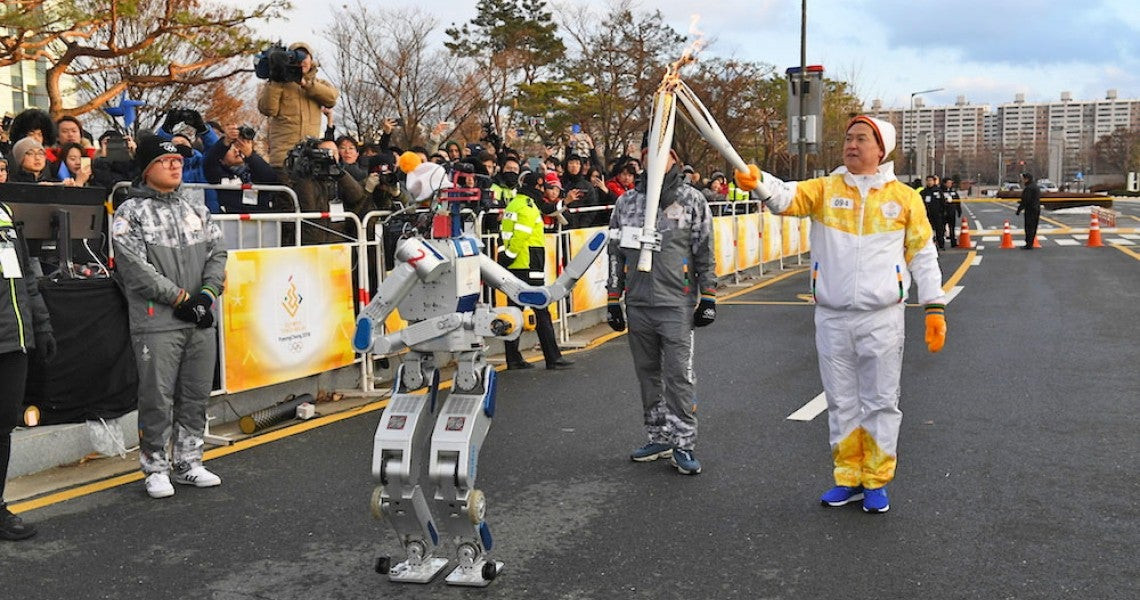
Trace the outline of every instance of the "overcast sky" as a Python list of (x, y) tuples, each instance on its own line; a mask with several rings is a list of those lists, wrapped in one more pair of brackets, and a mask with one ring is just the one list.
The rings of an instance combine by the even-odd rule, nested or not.
[[(807, 63), (824, 65), (828, 77), (854, 82), (855, 90), (868, 106), (877, 97), (888, 107), (907, 107), (912, 92), (940, 87), (946, 90), (923, 95), (927, 105), (952, 103), (962, 94), (970, 103), (994, 105), (1012, 101), (1016, 93), (1024, 93), (1028, 101), (1053, 101), (1067, 90), (1078, 100), (1103, 98), (1108, 89), (1117, 89), (1120, 98), (1140, 98), (1140, 8), (1135, 0), (1085, 0), (1077, 2), (1051, 2), (1039, 0), (808, 0)], [(800, 0), (723, 0), (717, 1), (641, 0), (638, 5), (643, 11), (660, 10), (669, 24), (682, 33), (688, 32), (691, 14), (700, 13), (698, 29), (715, 42), (702, 53), (774, 64), (780, 72), (800, 62)], [(288, 22), (277, 22), (262, 29), (264, 36), (288, 42), (305, 40), (327, 49), (325, 34), (334, 12), (358, 1), (298, 0)], [(475, 14), (476, 0), (445, 0), (435, 3), (367, 0), (368, 7), (415, 6), (437, 17), (440, 44), (444, 27), (469, 21)], [(569, 5), (602, 14), (606, 0), (577, 0)]]

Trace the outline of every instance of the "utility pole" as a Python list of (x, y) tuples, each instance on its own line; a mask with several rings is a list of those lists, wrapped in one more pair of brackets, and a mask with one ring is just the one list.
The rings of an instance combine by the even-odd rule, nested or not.
[(801, 7), (801, 44), (799, 80), (799, 132), (798, 153), (799, 159), (798, 180), (802, 181), (807, 179), (806, 159), (807, 151), (807, 118), (805, 114), (806, 108), (806, 95), (804, 91), (806, 64), (806, 36), (807, 0), (802, 0)]

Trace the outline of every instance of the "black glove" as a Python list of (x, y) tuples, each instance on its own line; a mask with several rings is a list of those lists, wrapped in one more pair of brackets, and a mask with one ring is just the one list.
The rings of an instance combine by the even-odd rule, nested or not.
[(57, 356), (57, 344), (52, 332), (41, 332), (35, 334), (36, 348), (43, 358), (45, 362), (50, 362)]
[(607, 306), (608, 315), (607, 316), (607, 322), (614, 331), (620, 332), (626, 330), (626, 323), (620, 303), (614, 302), (610, 302)]
[(213, 302), (213, 297), (204, 292), (200, 293), (176, 306), (173, 312), (175, 317), (183, 321), (196, 324), (198, 328), (207, 328), (212, 326), (214, 322), (213, 314), (211, 310)]
[(161, 127), (162, 131), (172, 134), (175, 127), (183, 121), (182, 112), (180, 109), (172, 109), (168, 111)]
[(694, 313), (694, 318), (693, 323), (694, 327), (704, 327), (714, 322), (716, 317), (716, 304), (714, 299), (706, 298), (702, 298), (699, 303)]
[(184, 122), (194, 128), (195, 132), (200, 136), (206, 132), (206, 125), (201, 114), (197, 111), (192, 109), (184, 109)]

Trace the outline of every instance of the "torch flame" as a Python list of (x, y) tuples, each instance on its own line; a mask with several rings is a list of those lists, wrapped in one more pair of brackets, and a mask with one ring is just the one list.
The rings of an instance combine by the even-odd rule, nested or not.
[(705, 47), (704, 33), (696, 27), (700, 19), (699, 14), (692, 14), (690, 22), (689, 34), (695, 38), (685, 49), (679, 59), (670, 64), (662, 80), (659, 90), (674, 90), (680, 82), (680, 70), (685, 66), (696, 61), (696, 54)]

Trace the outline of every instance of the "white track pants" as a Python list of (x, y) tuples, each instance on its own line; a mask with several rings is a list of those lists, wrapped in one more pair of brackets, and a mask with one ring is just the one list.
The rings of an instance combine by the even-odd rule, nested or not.
[(847, 311), (817, 307), (815, 315), (816, 339), (820, 373), (827, 400), (831, 446), (834, 464), (834, 478), (837, 485), (877, 488), (885, 485), (893, 479), (897, 459), (896, 450), (901, 417), (899, 408), (900, 380), (904, 343), (904, 303), (875, 311)]

